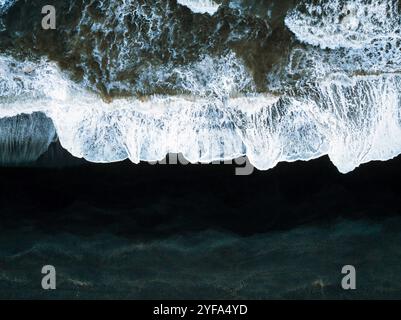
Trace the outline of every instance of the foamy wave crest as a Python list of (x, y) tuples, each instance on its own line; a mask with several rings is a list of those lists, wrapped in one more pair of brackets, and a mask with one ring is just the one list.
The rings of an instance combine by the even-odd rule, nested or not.
[(43, 153), (47, 151), (50, 145), (54, 140), (56, 136), (55, 129), (51, 120), (42, 113), (35, 112), (31, 114), (22, 114), (12, 117), (0, 118), (0, 164), (10, 164), (14, 165), (30, 163), (37, 160)]
[(195, 13), (207, 13), (211, 15), (213, 15), (218, 9), (220, 5), (215, 2), (211, 0), (177, 0), (178, 3), (189, 8)]
[(360, 49), (339, 48), (334, 50), (330, 49), (322, 50), (318, 48), (309, 46), (306, 47), (297, 45), (293, 47), (288, 56), (288, 60), (282, 64), (275, 67), (274, 71), (267, 75), (268, 85), (269, 89), (277, 91), (290, 90), (294, 88), (301, 88), (312, 85), (319, 81), (326, 80), (333, 74), (342, 75), (350, 77), (365, 75), (378, 76), (382, 74), (397, 74), (401, 73), (401, 39), (394, 40), (390, 42), (372, 41), (371, 46)]
[[(260, 169), (269, 169), (281, 161), (309, 160), (327, 154), (341, 172), (349, 172), (362, 163), (374, 160), (387, 160), (401, 153), (400, 102), (401, 76), (397, 74), (362, 76), (333, 75), (315, 84), (310, 84), (296, 94), (287, 94), (277, 98), (267, 94), (240, 93), (239, 88), (251, 81), (246, 75), (246, 69), (236, 67), (240, 63), (232, 54), (217, 61), (228, 63), (225, 68), (215, 69), (212, 88), (226, 88), (218, 94), (212, 89), (199, 89), (211, 84), (199, 80), (197, 74), (191, 75), (196, 81), (189, 81), (189, 76), (183, 77), (191, 89), (198, 87), (198, 94), (175, 96), (156, 95), (145, 98), (118, 98), (107, 104), (99, 96), (83, 89), (72, 82), (53, 64), (45, 61), (31, 62), (20, 62), (5, 56), (0, 61), (0, 118), (9, 117), (38, 112), (45, 114), (52, 120), (62, 146), (75, 156), (95, 162), (113, 162), (129, 158), (132, 162), (161, 160), (169, 153), (182, 153), (190, 162), (207, 162), (232, 159), (246, 154), (253, 165)], [(51, 126), (38, 132), (32, 129), (32, 141), (43, 135), (50, 137), (52, 132)], [(239, 83), (231, 79), (234, 75), (243, 80)], [(10, 132), (18, 136), (18, 129)]]
[(373, 39), (385, 38), (386, 39), (399, 39), (401, 35), (401, 20), (399, 0), (319, 0), (317, 1), (304, 1), (287, 15), (285, 22), (289, 29), (294, 32), (298, 39), (303, 42), (324, 48), (329, 48), (333, 49), (341, 47), (352, 48), (360, 48), (370, 44)]
[(2, 19), (2, 15), (4, 15), (12, 6), (17, 0), (0, 0), (0, 32), (6, 30), (4, 23)]
[(0, 0), (0, 15), (4, 14), (17, 0)]

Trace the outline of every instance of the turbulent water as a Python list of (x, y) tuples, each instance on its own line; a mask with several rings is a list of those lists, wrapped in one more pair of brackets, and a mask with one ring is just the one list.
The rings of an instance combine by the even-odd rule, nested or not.
[(57, 13), (57, 30), (43, 30), (41, 8), (48, 3), (41, 0), (0, 0), (0, 147), (2, 151), (0, 161), (5, 164), (27, 162), (37, 159), (56, 138), (74, 156), (97, 162), (113, 162), (128, 158), (133, 162), (162, 160), (168, 152), (182, 153), (190, 162), (208, 162), (247, 155), (254, 166), (260, 169), (269, 169), (281, 161), (307, 160), (327, 155), (341, 172), (349, 172), (361, 164), (374, 160), (387, 160), (401, 154), (401, 3), (394, 0), (309, 0), (302, 1), (210, 0), (53, 0)]

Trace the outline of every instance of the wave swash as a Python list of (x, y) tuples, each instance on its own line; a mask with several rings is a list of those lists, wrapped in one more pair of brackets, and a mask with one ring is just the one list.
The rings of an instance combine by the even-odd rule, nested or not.
[(167, 153), (180, 153), (191, 162), (208, 162), (231, 159), (246, 155), (256, 168), (265, 170), (273, 167), (280, 161), (308, 160), (327, 155), (342, 173), (350, 172), (361, 164), (374, 160), (387, 160), (401, 154), (401, 6), (398, 0), (362, 0), (272, 1), (261, 5), (260, 1), (162, 0), (92, 0), (54, 1), (57, 12), (57, 30), (41, 30), (41, 7), (46, 4), (42, 1), (17, 0), (13, 1), (0, 0), (0, 162), (4, 164), (34, 161), (57, 139), (73, 156), (96, 162), (111, 162), (129, 159), (133, 162), (162, 160)]

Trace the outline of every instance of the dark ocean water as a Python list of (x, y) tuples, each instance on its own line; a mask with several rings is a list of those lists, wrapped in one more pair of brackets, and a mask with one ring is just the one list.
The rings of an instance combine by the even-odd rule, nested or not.
[[(43, 30), (41, 9), (49, 0), (0, 0), (0, 298), (133, 299), (330, 299), (401, 299), (401, 158), (401, 42), (401, 2), (394, 0), (317, 0), (287, 1), (225, 0), (217, 1), (173, 0), (52, 0), (57, 13), (57, 29)], [(192, 163), (232, 159), (245, 155), (258, 170), (248, 176), (235, 176), (236, 165), (151, 165), (147, 163), (180, 152)], [(57, 290), (46, 291), (41, 288), (41, 267), (52, 264), (57, 270)], [(342, 266), (354, 265), (357, 272), (357, 290), (348, 291), (341, 289)]]
[[(233, 175), (234, 167), (229, 165), (153, 166), (145, 164), (136, 167), (129, 163), (101, 165), (83, 164), (61, 168), (15, 168), (1, 169), (0, 252), (0, 297), (5, 298), (45, 298), (92, 299), (96, 298), (153, 299), (273, 299), (328, 299), (399, 298), (401, 294), (400, 205), (401, 179), (400, 158), (384, 163), (372, 163), (347, 175), (339, 174), (326, 158), (319, 160), (280, 165), (271, 171), (241, 177)], [(41, 288), (41, 267), (48, 264), (55, 265), (57, 273), (57, 289), (49, 292)], [(352, 264), (357, 269), (357, 291), (346, 291), (341, 288), (342, 266)]]

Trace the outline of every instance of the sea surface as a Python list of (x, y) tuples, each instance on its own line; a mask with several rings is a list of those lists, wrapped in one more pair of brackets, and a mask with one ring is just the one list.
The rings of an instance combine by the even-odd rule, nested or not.
[[(401, 190), (401, 159), (371, 163), (346, 175), (339, 173), (326, 157), (318, 160), (281, 164), (268, 172), (258, 171), (248, 176), (236, 176), (234, 165), (150, 165), (145, 163), (135, 166), (128, 162), (112, 164), (69, 163), (68, 167), (42, 167), (47, 160), (43, 157), (36, 167), (0, 168), (0, 297), (4, 299), (255, 299), (399, 299), (401, 295), (401, 252), (400, 248), (401, 208), (399, 198)], [(42, 290), (43, 265), (54, 265), (57, 274), (56, 290)], [(356, 290), (343, 290), (341, 283), (344, 276), (341, 272), (344, 265), (353, 265), (356, 270)], [(54, 145), (53, 152), (47, 157), (61, 156)]]
[(375, 160), (390, 160), (401, 153), (400, 104), (401, 27), (400, 2), (396, 0), (357, 0), (251, 1), (229, 0), (223, 1), (201, 0), (53, 0), (56, 29), (42, 29), (48, 17), (41, 13), (47, 2), (43, 0), (3, 0), (0, 4), (0, 106), (2, 163), (7, 164), (30, 162), (38, 158), (56, 140), (75, 157), (98, 163), (109, 163), (128, 159), (134, 163), (162, 160), (168, 153), (180, 153), (192, 163), (232, 159), (245, 155), (258, 170), (267, 170), (284, 161), (309, 160), (327, 155), (340, 172), (347, 173), (364, 163)]
[[(0, 0), (0, 299), (49, 299), (224, 299), (396, 299), (401, 297), (401, 182), (401, 1), (395, 0), (27, 0)], [(53, 265), (57, 272), (57, 290), (42, 290), (42, 266)], [(343, 290), (341, 268), (353, 264), (357, 273), (357, 290)], [(221, 163), (245, 156), (255, 169), (250, 176), (236, 176), (236, 164)], [(42, 7), (51, 4), (55, 8), (56, 29), (42, 29)], [(164, 159), (168, 154), (179, 154), (191, 164), (150, 164)]]

